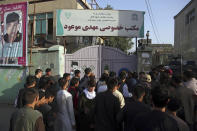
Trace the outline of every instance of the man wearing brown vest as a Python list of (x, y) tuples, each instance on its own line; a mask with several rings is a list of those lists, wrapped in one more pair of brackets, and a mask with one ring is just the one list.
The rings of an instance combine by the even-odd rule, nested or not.
[(42, 114), (40, 112), (36, 110), (34, 110), (34, 108), (37, 103), (39, 99), (39, 94), (37, 90), (30, 88), (28, 89), (26, 89), (24, 93), (24, 107), (19, 109), (15, 112), (12, 115), (10, 122), (10, 131), (45, 131), (45, 126), (44, 126)]

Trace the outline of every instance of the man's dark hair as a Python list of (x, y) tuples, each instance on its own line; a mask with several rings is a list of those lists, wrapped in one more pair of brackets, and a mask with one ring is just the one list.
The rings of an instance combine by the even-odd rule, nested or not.
[(181, 74), (177, 74), (177, 73), (173, 75), (172, 78), (172, 82), (177, 83), (175, 84), (180, 84), (182, 81), (182, 75)]
[(107, 73), (103, 73), (101, 76), (100, 81), (104, 81), (107, 82), (109, 78), (109, 75)]
[(116, 78), (116, 72), (111, 71), (109, 74), (109, 77), (112, 78)]
[(66, 79), (62, 78), (60, 78), (59, 81), (59, 86), (62, 88), (66, 85), (68, 81)]
[(17, 13), (13, 12), (9, 14), (8, 14), (6, 18), (6, 24), (16, 21), (20, 22), (19, 21), (19, 15)]
[(122, 71), (119, 75), (119, 78), (122, 80), (126, 79), (127, 76), (126, 72)]
[(75, 70), (74, 72), (75, 76), (80, 73), (82, 72), (79, 70)]
[(44, 71), (47, 73), (47, 72), (51, 72), (51, 70), (52, 69), (48, 68)]
[(133, 78), (133, 74), (130, 70), (128, 73), (128, 79), (129, 79)]
[(39, 74), (40, 72), (44, 72), (40, 69), (36, 69), (35, 71), (35, 75)]
[(70, 73), (64, 73), (63, 76), (64, 80), (65, 79), (70, 76)]
[(160, 83), (163, 84), (167, 84), (165, 83), (170, 81), (170, 79), (169, 74), (165, 72), (161, 72), (163, 73), (160, 73)]
[(90, 68), (86, 68), (85, 70), (85, 74), (88, 75), (91, 71), (91, 69)]
[(137, 79), (138, 77), (138, 73), (137, 72), (133, 72), (133, 78)]
[(90, 81), (91, 79), (94, 80), (96, 79), (95, 75), (90, 75), (92, 76), (89, 76)]
[(32, 88), (29, 88), (25, 90), (24, 95), (24, 105), (28, 104), (32, 104), (37, 96), (39, 96), (39, 94), (37, 90)]
[(167, 108), (169, 111), (176, 112), (180, 109), (181, 105), (181, 101), (179, 99), (175, 98), (171, 98), (168, 104), (167, 103)]
[(114, 86), (118, 86), (118, 80), (115, 78), (110, 78), (107, 84), (108, 90), (112, 90), (116, 87)]
[(139, 75), (145, 75), (147, 73), (143, 72), (140, 72)]
[(30, 75), (26, 78), (26, 84), (24, 85), (28, 86), (26, 87), (31, 86), (36, 83), (36, 80), (34, 76)]
[(141, 85), (137, 85), (134, 89), (133, 91), (133, 95), (138, 99), (145, 93), (145, 88), (142, 86)]
[(96, 83), (95, 79), (90, 79), (88, 82), (88, 86), (91, 87), (96, 87)]
[(156, 107), (162, 108), (167, 106), (168, 101), (169, 97), (169, 91), (164, 87), (158, 86), (154, 88), (153, 88), (151, 92), (152, 95), (152, 99), (153, 103), (155, 106)]
[(74, 87), (79, 81), (79, 79), (74, 77), (75, 78), (72, 78), (70, 82), (70, 86)]
[(48, 88), (45, 93), (45, 98), (54, 97), (55, 97), (56, 93), (53, 88), (55, 87), (50, 87), (52, 88)]
[(52, 81), (51, 80), (49, 77), (41, 77), (39, 83), (38, 87), (39, 85), (39, 89), (45, 89), (49, 88), (52, 84), (48, 84)]

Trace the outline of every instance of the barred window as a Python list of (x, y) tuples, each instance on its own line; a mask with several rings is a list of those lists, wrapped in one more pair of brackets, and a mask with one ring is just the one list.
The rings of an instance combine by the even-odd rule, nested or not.
[[(37, 36), (42, 35), (40, 36), (45, 36), (46, 39), (51, 40), (53, 35), (53, 13), (43, 13), (41, 14), (36, 14), (35, 17), (35, 23), (34, 34)], [(30, 39), (31, 37), (33, 26), (33, 15), (30, 15), (29, 18), (30, 18), (29, 25), (29, 34), (28, 32)]]
[(192, 23), (195, 19), (195, 9), (193, 9), (193, 10), (189, 12), (186, 16), (186, 24), (188, 24)]

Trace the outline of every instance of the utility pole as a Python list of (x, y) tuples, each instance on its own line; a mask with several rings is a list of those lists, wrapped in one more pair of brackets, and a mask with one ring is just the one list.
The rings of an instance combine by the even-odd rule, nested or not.
[(148, 45), (149, 41), (149, 36), (150, 36), (149, 32), (151, 31), (147, 31), (146, 35), (147, 39), (147, 44), (145, 45)]
[[(100, 8), (97, 2), (95, 1), (97, 0), (91, 0), (91, 4), (90, 2), (91, 8), (92, 10), (97, 9), (99, 9)], [(99, 37), (95, 38), (97, 37), (92, 37), (91, 45), (95, 45), (94, 44), (95, 41), (93, 41)], [(96, 6), (95, 8), (93, 7)]]
[(138, 43), (137, 36), (136, 38), (136, 57), (137, 55), (137, 51), (138, 51), (137, 47)]

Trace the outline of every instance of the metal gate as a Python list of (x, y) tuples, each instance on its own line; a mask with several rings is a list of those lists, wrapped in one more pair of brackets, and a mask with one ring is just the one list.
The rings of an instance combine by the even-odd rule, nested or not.
[(91, 68), (97, 79), (100, 77), (100, 76), (104, 71), (105, 70), (113, 71), (117, 73), (118, 74), (121, 70), (136, 71), (137, 69), (137, 57), (134, 55), (128, 55), (120, 50), (115, 48), (97, 45), (95, 46), (91, 46), (83, 48), (72, 54), (66, 54), (65, 57), (65, 70), (66, 72), (70, 72), (71, 74), (77, 69), (81, 70), (82, 74), (81, 73), (82, 77), (84, 75), (84, 71), (87, 67)]

